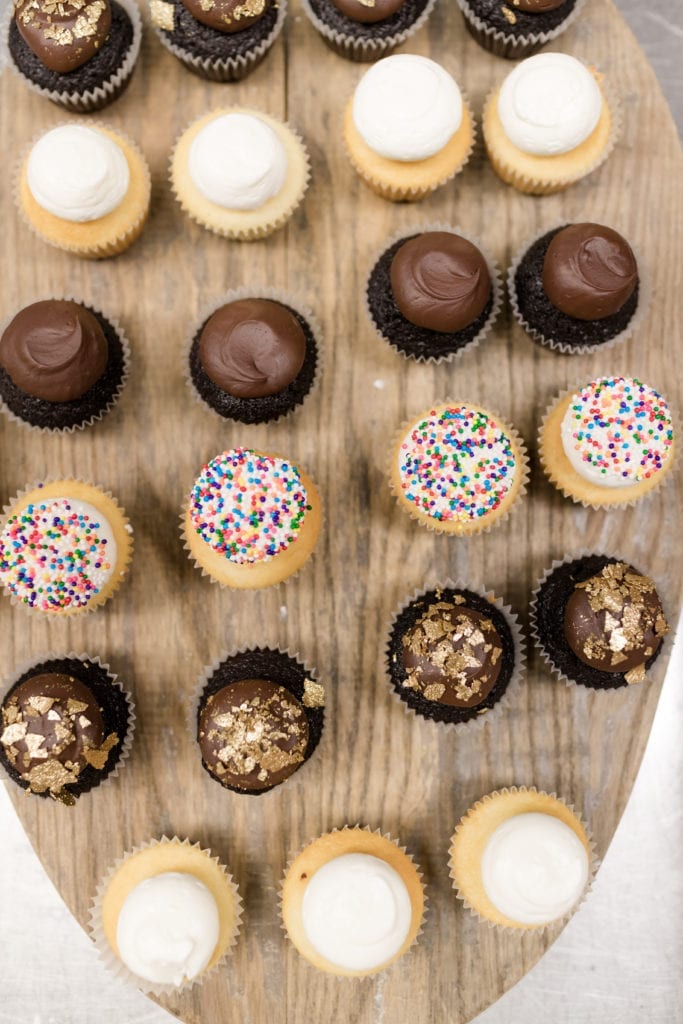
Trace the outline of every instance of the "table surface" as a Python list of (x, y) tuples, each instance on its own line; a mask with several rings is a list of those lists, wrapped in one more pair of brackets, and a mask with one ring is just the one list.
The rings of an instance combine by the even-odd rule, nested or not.
[[(590, 898), (546, 956), (526, 978), (477, 1019), (477, 1024), (542, 1024), (580, 1021), (584, 1024), (658, 1024), (683, 1018), (683, 984), (680, 967), (683, 951), (683, 879), (678, 852), (683, 842), (683, 749), (678, 741), (683, 727), (683, 694), (677, 681), (683, 676), (683, 644), (678, 642), (635, 789)], [(45, 876), (19, 825), (4, 788), (0, 785), (0, 922), (0, 970), (5, 982), (0, 1024), (90, 1024), (94, 1018), (102, 1024), (169, 1024), (174, 1019), (135, 991), (110, 978), (98, 962), (93, 948)], [(678, 0), (616, 0), (654, 65), (679, 127), (683, 133), (683, 71), (679, 63), (683, 33), (683, 4)]]

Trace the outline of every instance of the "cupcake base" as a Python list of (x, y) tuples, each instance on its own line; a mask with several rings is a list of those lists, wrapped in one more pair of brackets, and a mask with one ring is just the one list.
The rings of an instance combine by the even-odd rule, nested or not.
[(401, 7), (391, 16), (380, 21), (369, 24), (353, 20), (338, 9), (331, 0), (304, 0), (304, 10), (328, 46), (342, 57), (358, 62), (371, 62), (387, 55), (416, 30), (430, 13), (434, 0), (405, 0)]
[(458, 0), (468, 31), (481, 47), (497, 56), (513, 60), (518, 60), (536, 53), (545, 43), (561, 34), (573, 19), (581, 4), (581, 0), (567, 0), (554, 10), (531, 14), (519, 9), (512, 0), (508, 6), (497, 0), (477, 0), (477, 10), (473, 9), (470, 0)]

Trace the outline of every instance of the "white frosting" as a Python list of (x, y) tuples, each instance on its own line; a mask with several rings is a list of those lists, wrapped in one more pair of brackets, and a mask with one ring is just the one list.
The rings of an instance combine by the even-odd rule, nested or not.
[(377, 62), (364, 74), (355, 91), (352, 110), (355, 127), (366, 144), (380, 156), (399, 161), (413, 161), (427, 159), (442, 150), (461, 125), (463, 110), (461, 93), (455, 81), (443, 67), (428, 58), (411, 54), (389, 56)]
[(30, 152), (27, 165), (27, 183), (33, 198), (46, 211), (64, 220), (75, 222), (88, 222), (104, 217), (119, 206), (128, 192), (130, 177), (128, 162), (122, 149), (115, 141), (99, 130), (81, 125), (70, 124), (52, 129), (39, 139)]
[(198, 975), (208, 964), (219, 940), (220, 924), (218, 909), (210, 890), (192, 874), (168, 872), (150, 878), (140, 883), (129, 893), (120, 911), (117, 926), (116, 940), (120, 958), (133, 973), (151, 982), (178, 986)]
[(485, 847), (481, 866), (483, 886), (489, 899), (503, 915), (520, 924), (540, 925), (560, 918), (574, 906), (584, 892), (588, 880), (589, 864), (586, 849), (574, 831), (562, 821), (548, 814), (532, 812), (517, 815), (504, 822), (493, 832)]
[(199, 131), (191, 145), (189, 155), (189, 172), (194, 184), (206, 199), (226, 209), (251, 210), (259, 208), (280, 192), (285, 182), (288, 166), (286, 151), (276, 132), (264, 121), (255, 115), (243, 113), (231, 113), (214, 118)]
[(602, 95), (595, 78), (584, 64), (572, 56), (560, 53), (542, 53), (524, 60), (507, 76), (500, 90), (498, 101), (498, 113), (506, 136), (519, 149), (526, 153), (541, 156), (559, 155), (573, 150), (588, 138), (598, 124), (602, 109)]
[(412, 911), (409, 893), (399, 874), (385, 861), (367, 854), (352, 853), (342, 855), (324, 864), (312, 877), (305, 891), (302, 907), (303, 928), (310, 943), (321, 956), (336, 966), (349, 970), (372, 970), (386, 963), (401, 950), (410, 930)]

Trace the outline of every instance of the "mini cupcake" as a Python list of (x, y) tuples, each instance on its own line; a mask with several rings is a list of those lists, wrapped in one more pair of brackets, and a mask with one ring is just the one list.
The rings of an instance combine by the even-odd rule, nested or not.
[(584, 0), (511, 0), (507, 3), (502, 3), (498, 0), (458, 0), (468, 30), (473, 37), (484, 49), (501, 57), (518, 60), (536, 53), (545, 44), (561, 35), (575, 19), (583, 5)]
[(665, 480), (676, 462), (673, 415), (661, 394), (636, 378), (605, 376), (592, 381), (573, 392), (557, 398), (547, 413), (539, 433), (539, 456), (543, 469), (550, 480), (565, 496), (592, 508), (625, 506), (633, 503), (651, 492)]
[(601, 75), (570, 55), (559, 53), (543, 53), (526, 59), (516, 66), (499, 89), (490, 94), (486, 102), (483, 118), (484, 139), (489, 159), (501, 179), (525, 194), (543, 195), (561, 191), (590, 173), (603, 163), (613, 148), (617, 133), (615, 104), (606, 94)]
[(51, 657), (33, 664), (22, 672), (6, 692), (1, 707), (0, 761), (12, 780), (28, 792), (72, 806), (82, 794), (93, 789), (115, 774), (129, 752), (135, 717), (130, 697), (100, 660), (70, 655), (65, 657)]
[(264, 58), (283, 28), (287, 10), (287, 0), (149, 0), (150, 14), (157, 36), (166, 48), (191, 71), (205, 79), (222, 82), (238, 81), (248, 75)]
[(509, 293), (514, 315), (525, 331), (541, 344), (566, 354), (582, 354), (624, 340), (633, 333), (642, 313), (642, 292), (637, 261), (629, 243), (613, 229), (595, 223), (580, 223), (552, 229), (524, 247), (511, 266), (508, 278)]
[(260, 795), (284, 783), (311, 757), (320, 740), (324, 723), (325, 689), (300, 661), (282, 651), (266, 648), (254, 648), (229, 655), (210, 668), (202, 678), (192, 712), (192, 731), (201, 753), (203, 767), (209, 775), (227, 789), (243, 794)]
[(303, 10), (326, 43), (337, 53), (350, 60), (363, 62), (376, 60), (388, 54), (424, 25), (434, 6), (435, 0), (303, 0)]
[(536, 930), (567, 919), (586, 895), (595, 867), (591, 840), (586, 828), (571, 807), (555, 796), (532, 788), (512, 787), (488, 795), (471, 807), (455, 829), (450, 848), (450, 872), (457, 895), (471, 912), (487, 923), (503, 928), (519, 930)]
[(134, 984), (143, 991), (157, 995), (176, 992), (202, 982), (233, 950), (240, 927), (242, 903), (235, 883), (219, 860), (197, 843), (164, 837), (135, 848), (116, 862), (98, 888), (90, 914), (90, 931), (101, 958), (112, 973)]
[(43, 134), (32, 146), (20, 169), (17, 186), (17, 202), (24, 219), (37, 235), (50, 244), (78, 256), (95, 259), (116, 255), (130, 246), (141, 234), (149, 212), (151, 185), (148, 167), (137, 147), (121, 134), (103, 125), (86, 125), (72, 123), (59, 126)]
[(0, 397), (3, 409), (11, 418), (35, 428), (51, 431), (64, 431), (86, 426), (101, 418), (118, 399), (127, 375), (129, 358), (128, 342), (118, 328), (98, 311), (72, 300), (49, 299), (33, 303), (18, 312), (0, 334)]
[(439, 586), (416, 595), (399, 609), (392, 619), (386, 658), (388, 677), (395, 692), (405, 705), (419, 715), (433, 721), (453, 725), (485, 720), (490, 709), (496, 707), (518, 681), (525, 665), (519, 625), (511, 610), (490, 594), (485, 596), (457, 584)]
[(363, 977), (380, 973), (404, 955), (420, 934), (424, 913), (425, 900), (420, 873), (410, 856), (391, 837), (359, 827), (345, 828), (322, 836), (307, 845), (288, 866), (283, 883), (282, 896), (283, 923), (289, 938), (300, 954), (317, 969), (336, 976)]
[(517, 499), (524, 493), (528, 472), (526, 451), (515, 431), (506, 425), (494, 414), (477, 406), (456, 402), (437, 404), (403, 427), (392, 451), (389, 475), (390, 486), (400, 506), (422, 525), (439, 532), (460, 536), (468, 536), (488, 529), (506, 516)]
[(182, 518), (182, 531), (185, 545), (198, 568), (220, 585), (240, 589), (262, 588), (274, 585), (297, 573), (313, 552), (320, 531), (322, 512), (320, 499), (314, 483), (301, 468), (289, 460), (243, 448), (224, 451), (204, 466), (194, 485)]
[(344, 123), (344, 140), (352, 164), (365, 183), (378, 194), (393, 201), (419, 200), (447, 182), (464, 167), (471, 153), (474, 140), (473, 118), (456, 82), (442, 66), (427, 58), (411, 54), (401, 54), (385, 58), (365, 72), (346, 108)]
[(36, 92), (68, 110), (81, 113), (99, 110), (117, 99), (128, 85), (139, 54), (141, 38), (141, 21), (139, 11), (133, 0), (59, 0), (15, 0), (14, 5), (8, 3), (6, 32), (2, 34), (7, 40), (11, 66)]
[(197, 398), (224, 418), (248, 424), (274, 421), (290, 412), (303, 402), (316, 381), (320, 361), (319, 330), (308, 310), (304, 313), (285, 300), (285, 296), (270, 290), (259, 291), (245, 288), (228, 294), (225, 301), (201, 320), (190, 345), (187, 368), (189, 382)]
[(500, 310), (500, 279), (496, 265), (474, 242), (452, 229), (440, 228), (400, 237), (388, 246), (373, 265), (366, 288), (366, 298), (370, 316), (378, 333), (399, 352), (420, 361), (441, 361), (476, 345), (488, 333)]
[(113, 498), (93, 485), (76, 480), (59, 480), (35, 486), (17, 496), (7, 508), (0, 530), (0, 582), (14, 602), (27, 609), (55, 616), (75, 615), (95, 610), (112, 596), (125, 577), (132, 554), (132, 531), (124, 514)]
[(300, 204), (308, 187), (309, 173), (308, 153), (300, 137), (286, 124), (258, 111), (235, 107), (213, 112), (194, 122), (178, 139), (171, 160), (171, 183), (177, 199), (184, 211), (202, 226), (225, 237), (238, 240), (252, 240), (268, 236), (283, 226)]
[(540, 582), (534, 596), (531, 612), (533, 633), (545, 660), (561, 679), (597, 689), (612, 689), (645, 681), (649, 670), (661, 653), (663, 640), (669, 629), (654, 581), (627, 563), (610, 556), (595, 554), (557, 561)]

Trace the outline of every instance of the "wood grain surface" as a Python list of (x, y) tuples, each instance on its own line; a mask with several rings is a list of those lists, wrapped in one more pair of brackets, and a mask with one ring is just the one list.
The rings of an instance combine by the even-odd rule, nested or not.
[[(131, 576), (107, 608), (77, 621), (44, 621), (0, 601), (1, 675), (47, 650), (85, 650), (108, 661), (137, 696), (138, 730), (130, 763), (113, 784), (84, 797), (71, 809), (9, 790), (37, 852), (74, 914), (83, 924), (96, 882), (123, 850), (162, 832), (200, 840), (229, 864), (247, 905), (235, 958), (205, 985), (162, 1003), (189, 1024), (442, 1021), (465, 1023), (530, 969), (556, 935), (507, 935), (482, 927), (457, 905), (448, 879), (447, 850), (454, 824), (472, 801), (503, 784), (536, 784), (571, 800), (589, 822), (603, 856), (628, 798), (648, 735), (665, 665), (660, 657), (654, 682), (626, 690), (597, 694), (555, 683), (532, 653), (527, 679), (511, 709), (481, 730), (457, 735), (409, 715), (390, 692), (383, 675), (384, 628), (397, 602), (430, 580), (451, 576), (497, 591), (526, 621), (530, 589), (552, 559), (583, 548), (617, 551), (656, 577), (673, 621), (681, 598), (680, 479), (637, 508), (619, 512), (590, 512), (565, 501), (544, 479), (535, 459), (535, 437), (542, 412), (557, 391), (603, 372), (637, 373), (680, 406), (682, 262), (677, 258), (683, 211), (683, 168), (676, 133), (652, 71), (609, 0), (594, 0), (556, 47), (596, 63), (622, 95), (626, 128), (614, 155), (599, 172), (564, 195), (539, 199), (519, 195), (496, 178), (480, 150), (456, 181), (419, 205), (392, 206), (363, 188), (346, 162), (340, 132), (343, 107), (362, 69), (329, 52), (294, 4), (282, 39), (255, 74), (239, 85), (204, 84), (181, 68), (148, 31), (131, 89), (100, 118), (132, 135), (149, 158), (154, 178), (152, 216), (141, 240), (117, 260), (91, 265), (44, 247), (18, 219), (9, 186), (16, 158), (35, 134), (66, 119), (6, 73), (0, 91), (3, 178), (0, 307), (3, 318), (33, 299), (72, 293), (120, 319), (132, 342), (132, 377), (118, 408), (99, 425), (75, 436), (46, 438), (1, 420), (0, 494), (4, 500), (42, 474), (79, 475), (114, 491), (134, 524), (136, 548)], [(362, 290), (374, 255), (391, 233), (440, 219), (479, 236), (504, 267), (527, 236), (558, 223), (586, 218), (611, 224), (635, 243), (653, 283), (654, 303), (642, 331), (626, 345), (595, 356), (562, 357), (534, 346), (504, 313), (489, 341), (453, 364), (430, 368), (405, 361), (374, 335), (364, 312)], [(389, 831), (406, 844), (424, 871), (431, 908), (420, 943), (400, 964), (375, 981), (341, 981), (316, 973), (298, 958), (280, 930), (278, 890), (285, 863), (308, 839), (334, 826), (358, 821)], [(313, 561), (290, 584), (257, 594), (233, 593), (211, 585), (189, 563), (178, 538), (179, 507), (203, 461), (234, 443), (270, 449), (301, 460), (318, 482), (326, 505), (326, 528)], [(318, 753), (289, 783), (257, 799), (225, 792), (204, 773), (186, 726), (185, 707), (198, 675), (224, 648), (263, 643), (286, 645), (316, 668), (329, 687), (328, 723)], [(325, 330), (326, 356), (323, 384), (297, 413), (278, 424), (251, 428), (222, 423), (192, 401), (184, 383), (181, 353), (198, 310), (228, 289), (249, 283), (282, 287), (311, 305)], [(422, 530), (393, 504), (384, 475), (389, 441), (406, 417), (447, 395), (494, 408), (525, 436), (534, 461), (530, 492), (508, 520), (489, 534), (462, 541)], [(315, 175), (305, 203), (286, 230), (261, 243), (229, 243), (186, 221), (166, 185), (168, 157), (175, 137), (186, 124), (209, 109), (236, 101), (290, 119), (308, 141)], [(441, 2), (427, 27), (402, 49), (431, 55), (451, 70), (479, 112), (486, 93), (511, 67), (483, 52), (466, 36), (454, 2)]]

